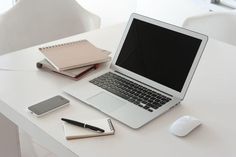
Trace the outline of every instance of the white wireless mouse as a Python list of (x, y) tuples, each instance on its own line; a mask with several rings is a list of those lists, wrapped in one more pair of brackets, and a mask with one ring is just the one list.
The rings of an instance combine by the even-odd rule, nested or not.
[(202, 123), (196, 118), (191, 116), (182, 116), (173, 123), (170, 128), (170, 132), (175, 135), (178, 136), (186, 136), (188, 134)]

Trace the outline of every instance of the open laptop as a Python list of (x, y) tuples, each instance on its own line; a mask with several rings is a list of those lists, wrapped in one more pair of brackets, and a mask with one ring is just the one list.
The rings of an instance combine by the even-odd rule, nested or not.
[(136, 14), (132, 14), (129, 20), (115, 55), (111, 64), (110, 68), (79, 81), (64, 90), (71, 95), (127, 125), (132, 128), (139, 128), (152, 120), (176, 105), (183, 99), (185, 95), (203, 51), (207, 42), (207, 36), (194, 32), (140, 15)]

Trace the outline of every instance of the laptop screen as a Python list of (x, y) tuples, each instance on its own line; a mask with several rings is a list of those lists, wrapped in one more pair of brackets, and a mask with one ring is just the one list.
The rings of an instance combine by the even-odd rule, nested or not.
[(202, 40), (161, 27), (136, 19), (134, 19), (131, 25), (116, 62), (115, 64), (121, 67), (165, 86), (175, 90), (181, 92), (195, 57), (197, 53)]

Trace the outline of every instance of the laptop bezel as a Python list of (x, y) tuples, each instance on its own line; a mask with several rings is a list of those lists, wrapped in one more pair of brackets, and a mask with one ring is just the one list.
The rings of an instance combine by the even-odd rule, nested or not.
[[(201, 56), (203, 52), (208, 39), (209, 38), (205, 35), (185, 29), (185, 28), (180, 27), (170, 24), (153, 19), (145, 16), (134, 13), (133, 13), (130, 18), (125, 29), (114, 57), (111, 64), (111, 69), (118, 72), (130, 77), (143, 83), (154, 88), (170, 95), (178, 98), (182, 100), (184, 97), (187, 91), (187, 89), (190, 83), (194, 73), (196, 69)], [(165, 28), (184, 34), (194, 37), (198, 39), (202, 40), (197, 53), (194, 60), (189, 72), (182, 89), (181, 92), (175, 90), (163, 85), (151, 80), (137, 74), (121, 67), (115, 64), (117, 60), (129, 30), (132, 23), (134, 19), (136, 19), (152, 24)]]

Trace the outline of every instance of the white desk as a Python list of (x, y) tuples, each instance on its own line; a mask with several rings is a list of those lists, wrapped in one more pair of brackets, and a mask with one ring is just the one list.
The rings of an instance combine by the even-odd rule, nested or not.
[[(17, 69), (22, 71), (0, 71), (0, 97), (6, 104), (0, 105), (0, 112), (20, 127), (27, 131), (31, 135), (39, 142), (55, 153), (60, 157), (68, 156), (73, 157), (79, 156), (86, 157), (109, 157), (134, 156), (138, 157), (145, 156), (163, 156), (168, 157), (179, 156), (183, 157), (187, 156), (196, 157), (202, 156), (217, 157), (227, 156), (228, 157), (236, 157), (236, 135), (235, 115), (236, 105), (235, 93), (236, 85), (236, 47), (210, 39), (207, 45), (184, 101), (175, 108), (161, 116), (139, 130), (133, 130), (114, 120), (113, 121), (116, 131), (115, 135), (93, 138), (81, 139), (69, 141), (64, 139), (64, 134), (60, 119), (62, 117), (89, 119), (99, 118), (107, 116), (90, 107), (79, 102), (75, 99), (63, 93), (63, 95), (72, 101), (70, 106), (59, 110), (51, 114), (41, 118), (35, 118), (25, 111), (28, 106), (51, 96), (58, 94), (62, 94), (62, 88), (74, 82), (58, 75), (40, 71), (35, 68), (35, 63), (43, 58), (37, 50), (38, 46), (8, 54), (0, 57), (0, 68), (8, 68)], [(118, 25), (60, 40), (54, 43), (66, 42), (86, 38), (98, 46), (114, 53), (118, 45), (118, 43), (123, 31), (123, 25)], [(198, 128), (188, 136), (184, 138), (179, 138), (172, 135), (167, 131), (172, 122), (179, 117), (186, 114), (196, 116), (202, 121), (203, 125)], [(6, 142), (1, 140), (0, 142)]]

